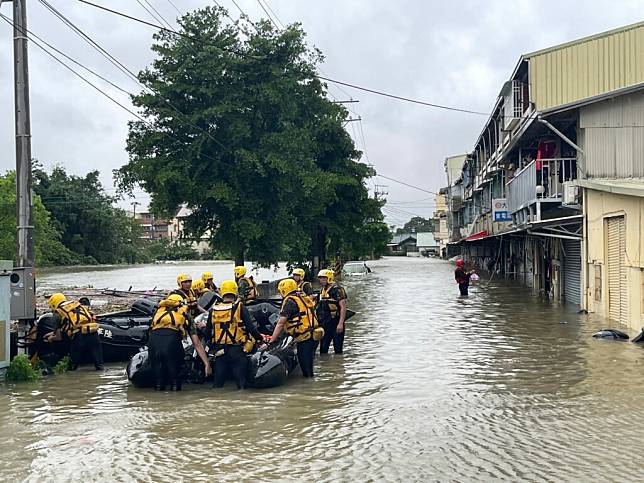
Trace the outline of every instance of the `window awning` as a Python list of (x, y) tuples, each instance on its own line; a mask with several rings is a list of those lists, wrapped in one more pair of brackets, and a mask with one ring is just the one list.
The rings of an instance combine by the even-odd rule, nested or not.
[(480, 240), (486, 238), (490, 236), (488, 231), (484, 230), (467, 237), (462, 241), (473, 241)]

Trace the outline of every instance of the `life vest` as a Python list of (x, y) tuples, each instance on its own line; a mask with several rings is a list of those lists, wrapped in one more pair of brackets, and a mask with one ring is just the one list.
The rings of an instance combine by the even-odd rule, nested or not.
[(212, 326), (212, 344), (217, 345), (238, 345), (245, 344), (248, 338), (241, 315), (242, 309), (242, 305), (239, 301), (228, 303), (220, 303), (216, 304), (210, 309), (208, 319)]
[(245, 281), (248, 285), (244, 294), (242, 294), (242, 297), (245, 302), (253, 301), (257, 299), (259, 295), (258, 292), (257, 285), (251, 277), (244, 277), (239, 280), (241, 281)]
[(335, 319), (339, 316), (340, 308), (339, 304), (340, 300), (333, 298), (330, 294), (331, 290), (335, 288), (342, 292), (345, 290), (334, 283), (329, 283), (326, 287), (322, 288), (320, 295), (320, 304), (327, 309), (331, 317)]
[(198, 310), (198, 302), (197, 297), (195, 293), (192, 289), (189, 289), (188, 292), (185, 292), (181, 289), (177, 289), (170, 293), (173, 294), (177, 294), (181, 296), (186, 302), (190, 311), (193, 316), (197, 314)]
[(301, 279), (298, 283), (298, 292), (308, 295), (306, 292), (307, 287), (308, 288), (310, 293), (311, 289), (311, 285), (310, 282), (302, 280)]
[(77, 301), (73, 301), (62, 304), (55, 310), (62, 319), (61, 328), (71, 340), (79, 333), (84, 334), (90, 334), (98, 331), (98, 326), (93, 315), (88, 308), (84, 306)]
[(298, 305), (298, 315), (292, 319), (286, 321), (285, 330), (287, 334), (295, 338), (296, 342), (306, 341), (312, 337), (315, 330), (318, 326), (317, 318), (314, 312), (315, 303), (308, 297), (297, 293), (286, 296), (282, 303), (282, 310), (284, 310), (285, 305), (289, 300), (293, 300)]
[(188, 323), (186, 315), (188, 308), (185, 304), (178, 307), (161, 306), (154, 315), (151, 326), (152, 331), (160, 329), (171, 329), (181, 333), (182, 338), (186, 336)]

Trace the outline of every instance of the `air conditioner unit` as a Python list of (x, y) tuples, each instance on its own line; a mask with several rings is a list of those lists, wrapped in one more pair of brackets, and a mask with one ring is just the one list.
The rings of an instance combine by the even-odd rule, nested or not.
[(563, 196), (562, 205), (578, 205), (580, 196), (579, 191), (579, 186), (576, 185), (574, 181), (568, 181), (563, 183)]

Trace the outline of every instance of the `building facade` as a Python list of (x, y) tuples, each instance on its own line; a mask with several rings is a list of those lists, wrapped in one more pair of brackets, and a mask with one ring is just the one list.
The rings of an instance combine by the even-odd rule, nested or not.
[(449, 243), (474, 265), (519, 281), (552, 298), (570, 303), (634, 327), (640, 327), (644, 310), (644, 265), (640, 261), (641, 198), (639, 189), (644, 188), (644, 23), (639, 23), (521, 56), (509, 80), (501, 87), (492, 112), (469, 154), (446, 159)]

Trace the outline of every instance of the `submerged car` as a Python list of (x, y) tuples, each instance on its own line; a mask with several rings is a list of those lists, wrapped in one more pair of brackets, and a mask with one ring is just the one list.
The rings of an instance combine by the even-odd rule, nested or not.
[(366, 262), (356, 261), (352, 261), (344, 264), (342, 271), (342, 276), (353, 277), (362, 277), (367, 275), (371, 273), (371, 269), (366, 265)]

